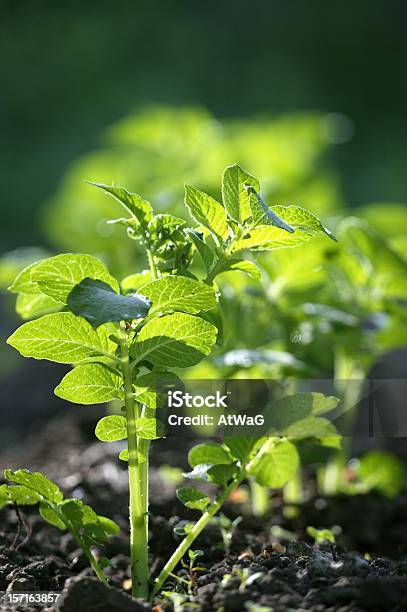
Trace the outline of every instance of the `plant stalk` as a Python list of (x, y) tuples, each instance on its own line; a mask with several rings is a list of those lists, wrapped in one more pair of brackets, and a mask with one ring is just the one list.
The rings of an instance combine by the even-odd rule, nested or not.
[(133, 597), (148, 597), (149, 587), (148, 544), (148, 534), (147, 493), (148, 489), (147, 476), (148, 464), (142, 450), (138, 448), (136, 421), (138, 417), (138, 409), (133, 396), (132, 371), (130, 363), (126, 328), (121, 323), (120, 338), (121, 356), (127, 426), (128, 444), (128, 466), (130, 501), (129, 509), (130, 521), (130, 541), (131, 563), (132, 591)]
[(154, 586), (152, 591), (151, 598), (161, 591), (164, 584), (170, 575), (194, 542), (206, 526), (210, 520), (218, 511), (229, 496), (239, 485), (247, 475), (244, 469), (239, 474), (223, 491), (217, 498), (214, 504), (212, 504), (208, 510), (204, 512), (199, 520), (195, 524), (189, 533), (182, 541), (168, 561), (154, 582)]

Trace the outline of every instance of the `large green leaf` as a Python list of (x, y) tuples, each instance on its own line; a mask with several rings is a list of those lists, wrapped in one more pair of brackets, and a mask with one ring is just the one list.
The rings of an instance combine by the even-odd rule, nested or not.
[(196, 364), (205, 356), (209, 354), (216, 340), (217, 328), (210, 323), (200, 318), (185, 313), (175, 313), (152, 320), (144, 326), (131, 347), (131, 354), (138, 362), (146, 360), (155, 365), (163, 367), (188, 367)]
[(222, 179), (222, 190), (223, 202), (229, 216), (235, 221), (239, 223), (243, 223), (251, 215), (251, 211), (249, 203), (249, 193), (246, 186), (252, 186), (258, 193), (260, 190), (260, 185), (258, 180), (249, 174), (235, 163), (234, 165), (227, 167), (224, 171)]
[(98, 515), (96, 524), (91, 524), (85, 525), (84, 531), (86, 536), (92, 540), (103, 543), (113, 536), (118, 534), (120, 531), (119, 525), (110, 519), (104, 516)]
[(188, 459), (189, 465), (193, 468), (200, 464), (209, 464), (213, 465), (220, 464), (227, 464), (232, 462), (233, 460), (228, 451), (218, 443), (210, 442), (206, 443), (202, 443), (195, 446), (188, 452)]
[(61, 363), (77, 363), (89, 357), (106, 353), (107, 348), (105, 335), (106, 331), (102, 327), (102, 331), (99, 335), (86, 320), (67, 312), (62, 312), (43, 316), (39, 319), (25, 323), (12, 334), (6, 342), (18, 350), (23, 356), (49, 360)]
[(31, 275), (32, 270), (41, 263), (46, 260), (43, 259), (32, 263), (20, 271), (11, 285), (8, 290), (14, 293), (21, 293), (34, 295), (39, 293), (38, 284), (32, 280)]
[(41, 472), (33, 472), (23, 469), (15, 471), (8, 469), (4, 471), (5, 479), (18, 485), (22, 485), (27, 489), (37, 494), (42, 498), (53, 503), (59, 503), (64, 498), (58, 486), (46, 477)]
[(245, 232), (231, 244), (230, 249), (231, 254), (250, 249), (256, 251), (271, 250), (286, 247), (293, 247), (308, 242), (312, 236), (311, 232), (296, 229), (294, 233), (289, 233), (286, 231), (271, 225), (260, 225)]
[(143, 272), (137, 273), (132, 274), (124, 278), (120, 283), (122, 288), (123, 292), (127, 293), (132, 291), (136, 291), (143, 286), (152, 280), (152, 276), (150, 270), (144, 270)]
[(98, 520), (98, 517), (94, 510), (89, 506), (84, 504), (81, 500), (75, 499), (66, 499), (60, 504), (59, 509), (60, 514), (63, 520), (68, 524), (70, 528), (77, 530), (87, 525), (97, 524)]
[(188, 185), (185, 185), (185, 203), (193, 219), (198, 223), (205, 227), (216, 236), (224, 242), (228, 237), (228, 227), (227, 223), (226, 212), (222, 205), (209, 195)]
[(32, 294), (34, 293), (19, 293), (16, 302), (16, 312), (20, 315), (22, 319), (27, 320), (32, 319), (47, 314), (58, 311), (64, 308), (64, 304), (55, 300), (47, 295), (40, 293)]
[(298, 453), (295, 446), (287, 440), (276, 441), (274, 446), (261, 456), (254, 465), (250, 472), (255, 478), (260, 485), (275, 488), (283, 487), (295, 474), (299, 465), (299, 460)]
[(288, 224), (265, 203), (262, 198), (253, 188), (249, 188), (249, 204), (251, 212), (250, 223), (251, 226), (262, 225), (272, 225), (293, 234), (294, 230), (293, 227)]
[(312, 235), (325, 234), (333, 240), (336, 241), (335, 237), (329, 229), (327, 229), (315, 215), (309, 211), (299, 206), (292, 205), (288, 206), (275, 205), (275, 206), (270, 207), (271, 211), (283, 219), (287, 223), (297, 231), (301, 231)]
[(69, 371), (54, 391), (56, 395), (71, 402), (83, 404), (93, 404), (106, 402), (115, 399), (120, 399), (124, 396), (121, 387), (121, 379), (101, 364), (90, 364), (80, 365)]
[(109, 415), (100, 419), (96, 427), (95, 434), (98, 439), (106, 442), (122, 440), (127, 438), (127, 422), (125, 416), (115, 415)]
[(164, 276), (143, 286), (141, 291), (142, 295), (147, 297), (152, 303), (149, 313), (151, 315), (157, 312), (180, 311), (192, 314), (212, 310), (216, 305), (216, 294), (214, 288), (193, 279), (182, 276)]
[(31, 280), (37, 284), (41, 292), (60, 302), (66, 303), (71, 290), (85, 278), (95, 279), (106, 282), (116, 291), (118, 291), (118, 283), (109, 273), (106, 267), (101, 261), (90, 255), (78, 254), (63, 254), (42, 261), (31, 269)]
[(124, 320), (144, 318), (148, 313), (151, 303), (148, 299), (140, 295), (135, 294), (130, 296), (124, 296), (117, 293), (106, 283), (102, 281), (86, 278), (73, 288), (68, 297), (68, 307), (73, 313), (86, 319), (95, 328), (106, 322), (118, 322)]

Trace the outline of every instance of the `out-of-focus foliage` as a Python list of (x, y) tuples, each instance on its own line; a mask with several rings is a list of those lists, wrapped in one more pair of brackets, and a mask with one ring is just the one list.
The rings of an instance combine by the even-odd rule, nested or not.
[(167, 107), (157, 107), (129, 117), (115, 125), (107, 132), (104, 145), (100, 150), (79, 159), (71, 167), (65, 176), (58, 191), (48, 204), (44, 213), (44, 225), (50, 240), (57, 249), (94, 253), (103, 256), (113, 270), (124, 273), (135, 270), (134, 254), (124, 236), (123, 228), (105, 223), (114, 215), (114, 202), (102, 193), (92, 189), (83, 181), (96, 179), (106, 184), (127, 185), (130, 191), (134, 191), (151, 200), (159, 210), (186, 217), (183, 207), (183, 182), (194, 184), (203, 190), (216, 196), (220, 195), (218, 178), (224, 166), (236, 161), (249, 171), (255, 171), (262, 184), (267, 204), (298, 204), (324, 217), (340, 210), (341, 200), (334, 172), (328, 169), (323, 159), (331, 141), (324, 116), (317, 113), (287, 115), (272, 119), (237, 120), (217, 121), (208, 113), (199, 109), (175, 109)]

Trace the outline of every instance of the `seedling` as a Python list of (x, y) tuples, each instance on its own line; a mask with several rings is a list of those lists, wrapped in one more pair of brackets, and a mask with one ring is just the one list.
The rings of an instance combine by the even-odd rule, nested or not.
[(107, 579), (103, 572), (104, 560), (98, 561), (92, 552), (91, 547), (96, 544), (101, 544), (105, 542), (111, 537), (119, 533), (119, 526), (113, 521), (103, 516), (97, 515), (92, 508), (78, 499), (70, 498), (64, 499), (63, 495), (58, 486), (39, 472), (30, 472), (26, 470), (5, 470), (4, 477), (12, 484), (0, 486), (0, 508), (13, 503), (19, 506), (28, 506), (39, 505), (39, 513), (45, 521), (63, 531), (69, 531), (85, 555), (99, 580), (107, 585)]
[(307, 528), (307, 534), (311, 536), (314, 540), (315, 544), (319, 545), (327, 543), (334, 544), (336, 540), (333, 530), (327, 529), (318, 529), (309, 525)]
[[(218, 289), (213, 285), (218, 275), (228, 271), (239, 271), (260, 280), (260, 272), (254, 261), (245, 258), (244, 254), (303, 244), (318, 234), (332, 235), (313, 214), (297, 206), (267, 206), (261, 198), (259, 181), (234, 164), (224, 171), (222, 183), (222, 203), (192, 186), (185, 186), (185, 204), (196, 225), (190, 226), (182, 219), (166, 214), (155, 214), (150, 203), (123, 188), (93, 184), (117, 199), (128, 215), (112, 222), (126, 226), (128, 235), (144, 250), (149, 267), (118, 282), (101, 261), (89, 255), (63, 254), (31, 264), (19, 274), (10, 288), (37, 318), (22, 325), (7, 341), (23, 355), (73, 365), (54, 392), (59, 396), (74, 403), (93, 404), (118, 399), (124, 403), (123, 414), (103, 417), (96, 426), (96, 437), (105, 442), (127, 439), (128, 448), (121, 452), (120, 458), (128, 462), (130, 501), (130, 537), (132, 592), (135, 597), (155, 597), (205, 527), (217, 513), (232, 492), (246, 479), (253, 478), (262, 486), (281, 487), (295, 472), (299, 463), (296, 448), (288, 439), (294, 421), (286, 420), (280, 438), (225, 438), (224, 444), (202, 443), (190, 451), (191, 478), (210, 481), (219, 487), (219, 493), (212, 500), (198, 488), (184, 487), (177, 491), (178, 499), (188, 507), (202, 513), (200, 519), (184, 532), (185, 536), (151, 587), (148, 562), (148, 460), (151, 441), (165, 435), (165, 426), (155, 415), (161, 399), (156, 388), (176, 384), (178, 376), (171, 370), (192, 367), (212, 352), (218, 333)], [(330, 431), (329, 424), (321, 415), (324, 402), (331, 406), (333, 400), (317, 394), (299, 394), (280, 400), (276, 409), (287, 415), (306, 400), (311, 420), (302, 424), (308, 433), (314, 427), (321, 435)]]

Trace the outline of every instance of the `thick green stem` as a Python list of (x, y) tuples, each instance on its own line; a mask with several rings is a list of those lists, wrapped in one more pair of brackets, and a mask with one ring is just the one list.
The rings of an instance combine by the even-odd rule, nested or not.
[(136, 421), (138, 417), (138, 410), (133, 395), (132, 372), (129, 356), (127, 334), (123, 323), (121, 329), (120, 343), (127, 426), (128, 442), (128, 465), (130, 500), (130, 543), (131, 561), (132, 593), (134, 597), (148, 597), (149, 588), (148, 547), (147, 495), (148, 487), (146, 472), (149, 469), (142, 452), (142, 448), (138, 449)]
[(268, 489), (259, 484), (253, 480), (250, 484), (250, 489), (251, 507), (253, 515), (260, 518), (266, 515), (270, 508), (270, 493)]

